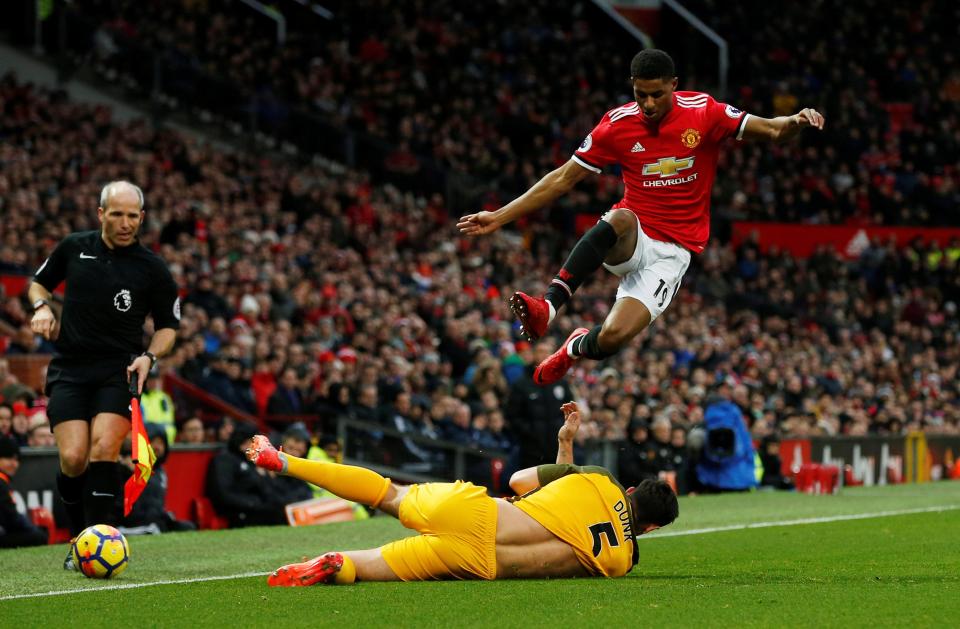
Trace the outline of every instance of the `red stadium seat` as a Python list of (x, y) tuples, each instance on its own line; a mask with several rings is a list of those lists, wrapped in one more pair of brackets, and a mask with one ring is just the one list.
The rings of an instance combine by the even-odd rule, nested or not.
[(820, 465), (815, 463), (804, 463), (800, 468), (796, 476), (796, 485), (797, 491), (805, 493), (816, 493), (816, 483)]
[(839, 489), (839, 468), (834, 465), (821, 465), (817, 475), (817, 493), (824, 494), (835, 494)]
[(227, 519), (217, 515), (209, 499), (203, 495), (194, 499), (192, 504), (193, 518), (197, 525), (198, 529), (205, 530), (209, 529), (216, 530), (229, 528)]
[(844, 486), (861, 486), (864, 484), (863, 481), (856, 478), (853, 472), (853, 469), (851, 465), (848, 464), (844, 466)]
[(69, 529), (57, 527), (52, 513), (44, 507), (35, 507), (28, 510), (28, 514), (29, 518), (34, 525), (44, 528), (48, 531), (48, 544), (55, 544), (70, 541)]

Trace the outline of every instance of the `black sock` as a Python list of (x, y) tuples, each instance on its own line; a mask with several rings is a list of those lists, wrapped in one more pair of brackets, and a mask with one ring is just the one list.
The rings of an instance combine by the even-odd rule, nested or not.
[(596, 360), (602, 360), (613, 355), (618, 351), (608, 352), (604, 351), (600, 348), (598, 338), (603, 325), (597, 325), (588, 332), (587, 334), (577, 338), (572, 343), (572, 355)]
[(75, 477), (66, 476), (62, 471), (58, 475), (56, 481), (61, 500), (65, 507), (67, 518), (67, 526), (70, 531), (71, 537), (75, 536), (85, 528), (84, 502), (83, 498), (87, 475), (87, 470)]
[(118, 513), (117, 504), (120, 497), (120, 479), (117, 469), (117, 464), (113, 462), (98, 461), (89, 463), (84, 499), (85, 517), (88, 525), (99, 524), (115, 525), (118, 521)]
[(609, 251), (616, 244), (617, 234), (613, 227), (607, 221), (601, 220), (578, 241), (560, 271), (551, 282), (544, 297), (558, 310), (566, 303), (588, 275), (600, 267)]

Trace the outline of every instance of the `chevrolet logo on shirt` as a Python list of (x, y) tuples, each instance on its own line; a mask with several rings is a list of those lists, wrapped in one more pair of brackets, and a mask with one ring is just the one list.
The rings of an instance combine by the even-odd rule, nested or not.
[(695, 157), (690, 157), (678, 159), (673, 157), (661, 158), (655, 163), (644, 164), (642, 174), (646, 176), (653, 175), (659, 175), (661, 179), (676, 176), (680, 171), (692, 168), (694, 163)]

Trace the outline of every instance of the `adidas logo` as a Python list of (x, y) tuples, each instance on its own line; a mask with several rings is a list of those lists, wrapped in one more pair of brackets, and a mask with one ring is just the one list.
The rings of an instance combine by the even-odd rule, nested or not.
[(634, 153), (641, 152), (645, 151), (645, 149), (640, 142), (638, 142), (632, 147), (631, 152)]

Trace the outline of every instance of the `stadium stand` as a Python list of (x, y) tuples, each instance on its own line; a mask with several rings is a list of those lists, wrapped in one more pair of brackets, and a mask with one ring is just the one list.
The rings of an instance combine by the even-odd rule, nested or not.
[[(187, 378), (260, 414), (283, 368), (293, 367), (306, 404), (316, 411), (351, 408), (342, 384), (354, 395), (366, 384), (376, 384), (381, 409), (388, 409), (399, 391), (407, 391), (431, 406), (454, 407), (450, 395), (477, 404), (486, 390), (497, 398), (491, 409), (504, 407), (505, 384), (480, 389), (474, 375), (490, 364), (517, 378), (504, 364), (530, 361), (530, 349), (504, 317), (500, 295), (548, 276), (558, 239), (554, 231), (531, 228), (530, 248), (519, 247), (508, 235), (469, 249), (453, 235), (442, 204), (373, 184), (359, 172), (336, 173), (216, 150), (173, 132), (152, 130), (146, 123), (112, 124), (106, 109), (76, 104), (5, 77), (0, 94), (4, 102), (3, 255), (9, 272), (37, 268), (52, 243), (69, 231), (93, 227), (90, 199), (95, 198), (99, 181), (129, 171), (151, 191), (144, 240), (165, 255), (185, 293), (184, 318), (177, 349), (167, 364)], [(651, 416), (665, 414), (681, 426), (696, 422), (697, 408), (715, 384), (730, 383), (733, 397), (761, 424), (795, 433), (899, 430), (909, 426), (956, 430), (956, 308), (960, 295), (956, 266), (960, 246), (928, 249), (918, 244), (898, 252), (891, 243), (876, 243), (850, 265), (826, 250), (805, 261), (780, 253), (763, 254), (749, 241), (738, 249), (713, 243), (689, 275), (682, 300), (641, 346), (605, 364), (585, 364), (571, 382), (593, 385), (605, 366), (625, 375), (582, 389), (595, 413), (596, 435), (620, 440), (629, 421), (649, 403)], [(612, 294), (612, 279), (599, 274), (581, 293), (567, 317), (595, 320)], [(8, 295), (3, 319), (18, 329), (27, 321), (21, 295)], [(411, 417), (424, 431), (451, 418)], [(565, 331), (571, 323), (562, 316), (555, 329)]]
[[(609, 20), (587, 2), (574, 12), (552, 11), (549, 1), (489, 5), (437, 2), (407, 10), (376, 0), (340, 4), (334, 21), (305, 12), (291, 21), (287, 43), (278, 45), (270, 29), (235, 2), (222, 0), (177, 7), (169, 3), (99, 2), (100, 12), (85, 9), (71, 40), (98, 58), (104, 72), (150, 89), (157, 83), (151, 60), (156, 55), (169, 63), (163, 83), (172, 97), (235, 119), (256, 115), (260, 128), (288, 135), (302, 132), (301, 103), (331, 126), (372, 137), (361, 163), (378, 176), (423, 191), (444, 171), (467, 175), (499, 193), (497, 199), (527, 188), (541, 174), (564, 160), (604, 111), (631, 99), (624, 74), (636, 43), (609, 25)], [(960, 77), (930, 52), (949, 39), (958, 9), (950, 2), (934, 2), (926, 12), (907, 7), (867, 13), (850, 4), (816, 14), (794, 6), (785, 17), (776, 6), (757, 1), (741, 3), (732, 8), (707, 0), (691, 3), (723, 35), (735, 42), (728, 102), (762, 115), (792, 114), (799, 104), (815, 105), (832, 115), (825, 134), (806, 135), (800, 143), (773, 150), (740, 144), (726, 153), (727, 168), (715, 194), (715, 215), (723, 218), (814, 223), (945, 225), (956, 223), (958, 144), (953, 130), (960, 100)], [(661, 45), (693, 58), (684, 30), (663, 32)], [(680, 78), (685, 89), (710, 89), (693, 63)], [(601, 204), (616, 195), (616, 182), (600, 180), (590, 195)], [(836, 23), (854, 36), (837, 38)], [(199, 89), (215, 76), (217, 89)], [(363, 22), (362, 34), (350, 25)]]
[[(100, 76), (145, 96), (154, 88), (155, 58), (166, 64), (160, 102), (284, 137), (307, 118), (334, 132), (328, 156), (351, 166), (266, 157), (253, 150), (230, 150), (142, 121), (116, 122), (107, 107), (83, 105), (8, 75), (0, 83), (0, 273), (24, 281), (65, 233), (96, 227), (92, 204), (104, 181), (127, 175), (148, 191), (144, 241), (167, 259), (184, 294), (183, 322), (174, 354), (162, 363), (174, 376), (199, 387), (246, 415), (264, 418), (285, 370), (294, 373), (298, 414), (329, 433), (339, 415), (379, 426), (402, 445), (388, 453), (374, 442), (358, 443), (364, 457), (428, 472), (451, 464), (430, 442), (481, 446), (516, 457), (518, 445), (506, 402), (536, 350), (520, 338), (502, 303), (513, 290), (542, 288), (569, 244), (578, 214), (597, 212), (618, 196), (616, 179), (604, 176), (572, 194), (548, 217), (485, 241), (466, 243), (453, 230), (451, 217), (450, 172), (489, 184), (481, 202), (492, 206), (564, 159), (606, 109), (629, 99), (621, 73), (634, 49), (602, 33), (593, 15), (558, 16), (543, 2), (494, 6), (499, 18), (484, 7), (437, 1), (415, 17), (373, 1), (341, 4), (342, 15), (376, 16), (362, 35), (342, 28), (352, 19), (292, 21), (287, 43), (278, 48), (273, 32), (226, 0), (209, 1), (180, 12), (161, 2), (92, 2), (65, 49), (88, 53)], [(863, 30), (889, 34), (889, 49), (878, 56), (851, 40), (840, 53), (803, 10), (780, 23), (752, 1), (718, 14), (717, 29), (733, 38), (753, 19), (765, 25), (735, 61), (730, 101), (761, 114), (784, 113), (800, 102), (822, 105), (830, 121), (825, 135), (769, 152), (735, 144), (725, 155), (715, 196), (716, 238), (693, 265), (677, 303), (635, 347), (603, 363), (583, 363), (569, 380), (574, 395), (592, 411), (580, 434), (581, 441), (623, 443), (632, 426), (664, 419), (685, 430), (697, 425), (711, 395), (727, 397), (741, 407), (757, 440), (771, 435), (960, 433), (958, 318), (960, 241), (908, 245), (875, 239), (851, 262), (825, 247), (807, 259), (728, 238), (727, 220), (742, 219), (819, 223), (956, 225), (959, 79), (940, 70), (916, 41), (943, 41), (943, 22), (904, 9), (873, 14)], [(564, 336), (576, 322), (600, 321), (615, 293), (615, 278), (597, 273), (552, 328)], [(3, 292), (1, 355), (38, 351), (19, 336), (30, 312), (19, 291)], [(779, 23), (799, 28), (800, 44), (788, 55), (773, 44), (785, 39)], [(365, 137), (353, 158), (339, 138)], [(189, 400), (180, 397), (178, 421), (193, 415)], [(324, 152), (315, 133), (303, 149)], [(323, 27), (324, 38), (307, 38), (307, 29)], [(781, 62), (759, 64), (760, 49)], [(852, 19), (843, 6), (833, 20)]]

